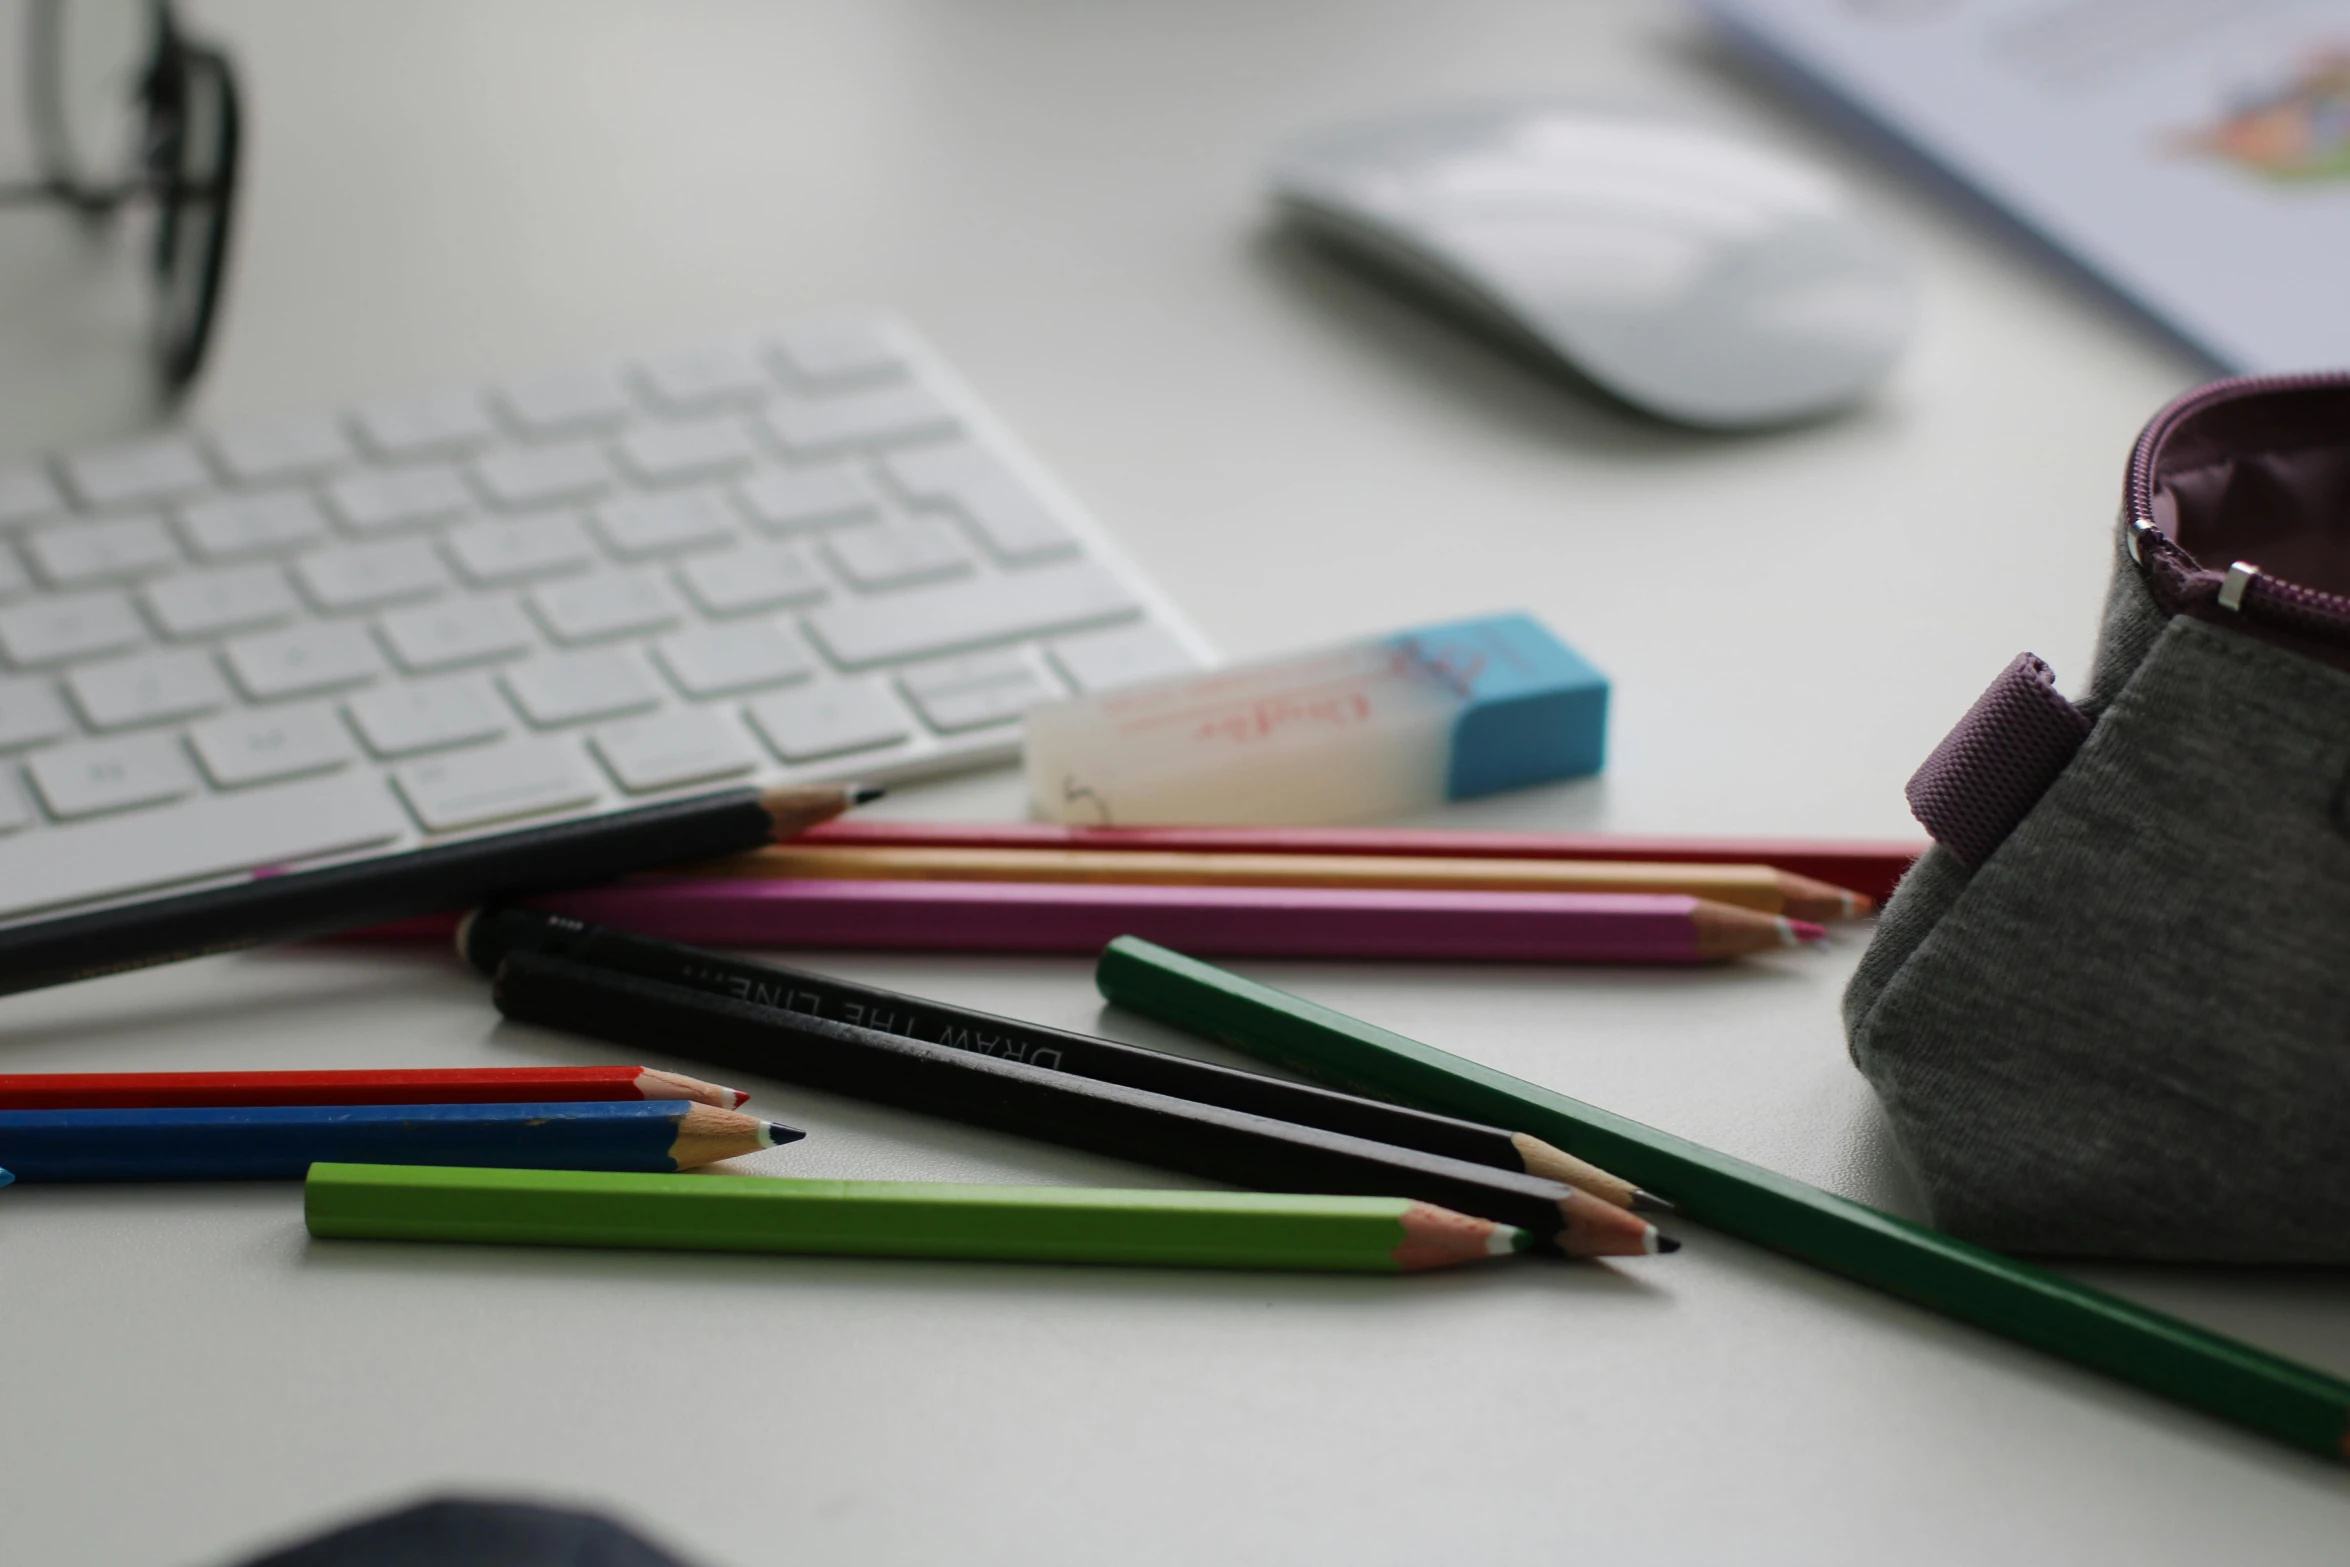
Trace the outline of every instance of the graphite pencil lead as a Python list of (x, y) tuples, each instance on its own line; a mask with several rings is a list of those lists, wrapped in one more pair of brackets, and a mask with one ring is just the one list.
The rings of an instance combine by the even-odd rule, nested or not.
[(1543, 1141), (1523, 1133), (1511, 1133), (1510, 1140), (1526, 1173), (1565, 1183), (1619, 1208), (1638, 1209), (1641, 1205), (1638, 1199), (1646, 1195), (1628, 1181)]
[(1654, 1252), (1661, 1254), (1667, 1254), (1679, 1251), (1683, 1247), (1683, 1243), (1674, 1237), (1653, 1231), (1655, 1237)]
[(775, 1122), (767, 1122), (762, 1125), (767, 1147), (782, 1146), (803, 1139), (806, 1135), (805, 1131)]
[(757, 803), (770, 819), (770, 837), (776, 840), (790, 839), (812, 827), (836, 817), (855, 806), (879, 797), (879, 791), (870, 785), (786, 785), (761, 791)]
[(1677, 1205), (1669, 1200), (1647, 1191), (1635, 1188), (1630, 1196), (1629, 1207), (1636, 1212), (1663, 1214), (1673, 1214), (1679, 1211)]
[(874, 802), (886, 796), (888, 792), (886, 786), (861, 784), (849, 786), (849, 803), (853, 806), (859, 806)]
[(1567, 1196), (1557, 1203), (1563, 1222), (1555, 1244), (1570, 1256), (1583, 1257), (1653, 1255), (1668, 1249), (1657, 1229), (1628, 1210), (1609, 1204), (1579, 1189), (1569, 1188)]

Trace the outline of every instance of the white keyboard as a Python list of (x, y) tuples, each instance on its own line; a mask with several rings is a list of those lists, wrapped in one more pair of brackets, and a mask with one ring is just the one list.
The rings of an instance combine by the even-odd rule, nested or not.
[(365, 857), (735, 784), (914, 777), (1016, 755), (1019, 713), (1038, 701), (1195, 666), (1206, 648), (921, 342), (900, 324), (862, 319), (811, 324), (499, 384), (74, 453), (0, 474), (0, 924), (296, 864)]

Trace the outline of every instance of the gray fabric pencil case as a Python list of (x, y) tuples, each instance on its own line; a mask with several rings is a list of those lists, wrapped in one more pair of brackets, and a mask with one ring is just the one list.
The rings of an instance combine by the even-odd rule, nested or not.
[(2087, 691), (2076, 706), (2029, 654), (2011, 664), (1913, 778), (1908, 795), (1935, 842), (1891, 898), (1843, 1002), (1851, 1055), (1880, 1095), (1939, 1226), (2005, 1250), (2098, 1257), (2293, 1263), (2350, 1263), (2350, 942), (2350, 374), (2220, 381), (2179, 398), (2148, 424), (2132, 454), (2104, 620)]

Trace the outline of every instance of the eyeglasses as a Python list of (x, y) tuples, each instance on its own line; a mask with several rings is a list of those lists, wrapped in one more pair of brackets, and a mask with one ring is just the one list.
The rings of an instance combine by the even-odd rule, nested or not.
[(233, 70), (225, 54), (191, 41), (179, 28), (168, 0), (31, 0), (28, 12), (26, 101), (41, 178), (36, 182), (0, 186), (0, 203), (55, 202), (71, 206), (91, 221), (105, 221), (133, 201), (152, 200), (157, 208), (152, 265), (157, 287), (154, 347), (162, 381), (175, 393), (189, 385), (201, 364), (213, 326), (231, 231), (239, 155), (239, 102)]

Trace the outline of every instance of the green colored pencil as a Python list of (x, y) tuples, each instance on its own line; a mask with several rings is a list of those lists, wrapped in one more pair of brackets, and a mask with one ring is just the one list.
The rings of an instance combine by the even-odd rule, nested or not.
[(305, 1192), (306, 1221), (314, 1236), (759, 1252), (1376, 1272), (1423, 1271), (1523, 1251), (1532, 1240), (1526, 1231), (1405, 1198), (719, 1177), (696, 1178), (611, 1172), (319, 1163), (311, 1166)]
[(2337, 1460), (2350, 1460), (2350, 1383), (2029, 1265), (1834, 1195), (1135, 938), (1123, 936), (1106, 947), (1096, 970), (1100, 991), (1110, 1001), (1331, 1084), (1471, 1120), (1518, 1127), (1677, 1202), (1685, 1216)]

